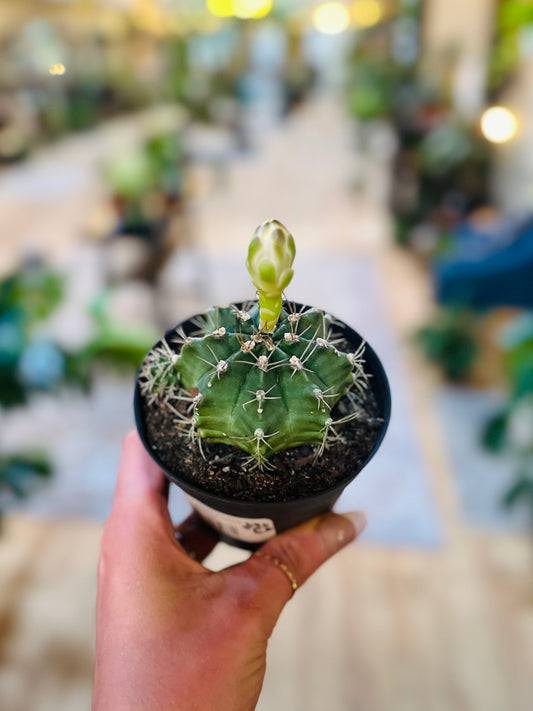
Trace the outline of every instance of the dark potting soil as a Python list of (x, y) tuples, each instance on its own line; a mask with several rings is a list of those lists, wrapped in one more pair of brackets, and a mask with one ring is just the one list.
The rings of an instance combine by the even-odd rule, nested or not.
[[(369, 389), (364, 400), (357, 405), (358, 417), (335, 428), (343, 438), (325, 450), (322, 456), (315, 461), (316, 446), (304, 445), (274, 454), (268, 461), (275, 467), (262, 470), (245, 461), (249, 455), (238, 448), (222, 444), (202, 442), (203, 457), (197, 444), (179, 434), (180, 424), (175, 415), (163, 402), (149, 403), (142, 401), (142, 411), (145, 419), (147, 439), (157, 457), (170, 473), (204, 490), (227, 498), (248, 501), (288, 501), (319, 493), (333, 486), (362, 468), (378, 441), (383, 425), (374, 396)], [(355, 408), (348, 399), (342, 398), (332, 412), (332, 418), (337, 419), (353, 412)]]

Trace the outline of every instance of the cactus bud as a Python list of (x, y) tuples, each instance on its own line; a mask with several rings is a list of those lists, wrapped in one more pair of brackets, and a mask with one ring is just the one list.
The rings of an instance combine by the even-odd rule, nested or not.
[(295, 247), (294, 240), (290, 232), (277, 220), (269, 220), (262, 223), (256, 230), (250, 244), (246, 264), (254, 285), (258, 292), (260, 311), (260, 330), (269, 333), (273, 332), (278, 321), (282, 306), (282, 293), (290, 282), (293, 276), (292, 264), (295, 256)]

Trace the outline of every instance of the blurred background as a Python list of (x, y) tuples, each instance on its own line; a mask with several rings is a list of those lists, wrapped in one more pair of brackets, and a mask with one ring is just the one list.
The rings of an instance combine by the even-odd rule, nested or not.
[[(103, 524), (110, 509), (122, 438), (133, 425), (132, 396), (135, 372), (146, 351), (166, 328), (207, 307), (254, 296), (243, 262), (251, 233), (266, 218), (280, 219), (295, 234), (298, 252), (289, 297), (328, 309), (361, 332), (381, 356), (392, 382), (393, 418), (384, 446), (337, 503), (339, 512), (363, 507), (370, 521), (365, 536), (324, 567), (285, 610), (272, 639), (260, 711), (524, 710), (533, 708), (533, 162), (533, 4), (528, 0), (361, 0), (323, 3), (297, 0), (0, 0), (0, 707), (6, 711), (81, 710), (91, 706), (96, 565)], [(237, 561), (243, 554), (221, 543), (207, 562), (214, 570)], [(173, 490), (170, 505), (176, 521), (190, 510), (180, 491)]]

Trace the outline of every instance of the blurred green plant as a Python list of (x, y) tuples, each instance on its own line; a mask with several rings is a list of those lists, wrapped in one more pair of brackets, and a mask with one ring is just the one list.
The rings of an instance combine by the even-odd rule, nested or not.
[[(37, 392), (53, 392), (65, 385), (76, 386), (87, 392), (92, 384), (94, 367), (98, 363), (131, 370), (138, 368), (156, 335), (151, 328), (127, 326), (115, 323), (108, 317), (106, 296), (102, 294), (93, 305), (94, 331), (91, 338), (78, 349), (65, 349), (46, 333), (46, 321), (62, 303), (65, 291), (64, 278), (36, 264), (22, 269), (0, 281), (0, 411), (26, 404)], [(8, 489), (18, 496), (24, 495), (38, 478), (48, 476), (52, 468), (46, 454), (13, 453), (0, 456), (0, 491)]]
[(450, 76), (452, 67), (441, 73), (440, 78), (429, 79), (426, 72), (421, 71), (419, 50), (420, 2), (399, 2), (380, 24), (358, 34), (349, 61), (347, 103), (350, 113), (360, 122), (370, 123), (376, 119), (386, 119), (392, 127), (397, 139), (397, 149), (393, 160), (390, 204), (396, 223), (396, 239), (399, 244), (415, 249), (427, 257), (446, 248), (455, 225), (473, 209), (488, 202), (491, 152), (487, 141), (483, 140), (477, 126), (460, 119), (453, 108), (452, 87), (446, 84), (445, 77)]
[(531, 32), (533, 28), (533, 4), (528, 0), (501, 0), (498, 4), (497, 16), (495, 26), (495, 35), (489, 60), (488, 75), (488, 85), (491, 92), (495, 97), (509, 83), (520, 64), (521, 54), (521, 44), (526, 38), (526, 32)]
[(383, 118), (389, 118), (393, 116), (395, 105), (395, 93), (398, 87), (400, 73), (388, 57), (376, 58), (365, 57), (362, 53), (352, 57), (353, 64), (350, 71), (350, 87), (348, 91), (348, 109), (355, 119), (365, 122)]
[(431, 322), (418, 330), (415, 334), (415, 341), (428, 359), (439, 367), (445, 378), (453, 382), (461, 382), (468, 378), (479, 351), (478, 341), (479, 323), (479, 318), (470, 310), (458, 307), (440, 309)]
[(35, 332), (37, 325), (50, 316), (60, 303), (63, 296), (63, 280), (57, 275), (37, 267), (28, 267), (0, 281), (0, 406), (9, 407), (25, 403), (32, 391), (52, 388), (65, 378), (67, 371), (67, 353), (59, 346), (43, 335)]
[(348, 81), (347, 102), (350, 113), (359, 121), (366, 122), (381, 118), (388, 118), (397, 123), (406, 103), (411, 101), (419, 86), (425, 83), (417, 75), (417, 65), (419, 50), (420, 3), (416, 0), (399, 0), (392, 5), (382, 8), (384, 14), (381, 21), (366, 28), (361, 28), (355, 37), (355, 43), (348, 59)]
[(235, 114), (246, 100), (243, 94), (242, 85), (244, 75), (243, 70), (239, 65), (234, 66), (230, 65), (211, 72), (197, 72), (191, 71), (183, 85), (182, 101), (186, 108), (190, 119), (195, 122), (208, 124), (224, 122), (224, 118), (220, 114), (221, 102), (227, 106), (231, 103), (232, 113)]
[(104, 291), (93, 300), (90, 311), (95, 327), (92, 337), (80, 351), (80, 357), (90, 366), (96, 362), (102, 363), (119, 370), (138, 370), (147, 352), (157, 337), (157, 330), (151, 326), (118, 323), (109, 317), (109, 293)]
[(427, 175), (433, 177), (439, 177), (445, 175), (472, 154), (473, 146), (472, 137), (467, 130), (450, 122), (445, 122), (426, 134), (419, 145), (420, 168), (422, 175)]
[(77, 350), (67, 350), (48, 336), (42, 325), (61, 303), (64, 293), (64, 282), (61, 276), (40, 267), (27, 267), (0, 282), (0, 406), (7, 408), (26, 403), (33, 393), (53, 390), (64, 384), (76, 385), (88, 391), (92, 378), (92, 368), (97, 360), (115, 366), (139, 367), (145, 353), (153, 342), (154, 334), (151, 328), (128, 326), (114, 323), (108, 316), (106, 310), (107, 302), (105, 293), (95, 302), (91, 311), (95, 326), (93, 336)]
[(505, 495), (504, 502), (508, 507), (523, 501), (530, 505), (533, 513), (533, 312), (527, 312), (517, 318), (503, 331), (501, 340), (505, 356), (505, 368), (509, 384), (509, 390), (503, 407), (490, 418), (482, 433), (482, 443), (487, 450), (494, 452), (508, 452), (516, 463), (516, 474), (514, 482)]
[(113, 197), (114, 204), (121, 221), (121, 231), (143, 234), (150, 234), (158, 229), (182, 195), (184, 178), (185, 156), (182, 139), (177, 132), (166, 132), (153, 135), (146, 139), (140, 147), (109, 160), (103, 167), (103, 177)]
[[(421, 133), (416, 141), (410, 140), (410, 144), (401, 148), (396, 158), (395, 173), (397, 180), (393, 186), (391, 205), (397, 224), (397, 242), (405, 246), (415, 246), (418, 228), (423, 225), (430, 225), (436, 236), (433, 253), (443, 253), (450, 242), (450, 236), (455, 226), (472, 210), (490, 203), (491, 150), (488, 142), (483, 140), (476, 126), (464, 124), (452, 116), (443, 114), (435, 127)], [(405, 186), (412, 186), (408, 191)]]
[(33, 489), (37, 481), (48, 478), (52, 472), (52, 465), (48, 456), (43, 452), (35, 451), (22, 454), (6, 455), (0, 455), (0, 497), (11, 494), (18, 498), (23, 498)]

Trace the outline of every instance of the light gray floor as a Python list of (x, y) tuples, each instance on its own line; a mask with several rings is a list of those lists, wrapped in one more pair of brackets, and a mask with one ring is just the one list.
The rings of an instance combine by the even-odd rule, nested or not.
[(507, 531), (526, 530), (531, 524), (531, 509), (524, 501), (511, 508), (502, 507), (502, 502), (516, 475), (516, 464), (508, 455), (492, 454), (481, 448), (481, 433), (488, 418), (500, 409), (502, 402), (502, 395), (496, 392), (483, 391), (466, 388), (442, 388), (435, 398), (435, 405), (444, 435), (449, 458), (464, 516), (469, 524), (490, 530)]

